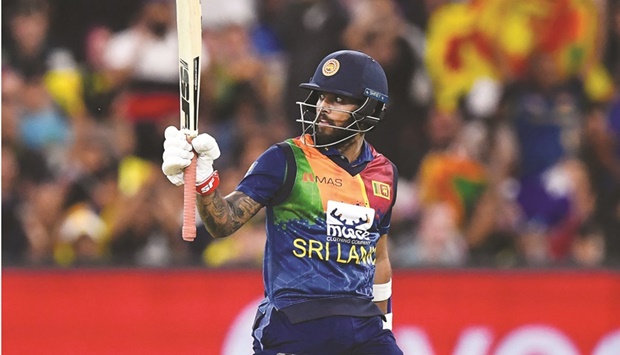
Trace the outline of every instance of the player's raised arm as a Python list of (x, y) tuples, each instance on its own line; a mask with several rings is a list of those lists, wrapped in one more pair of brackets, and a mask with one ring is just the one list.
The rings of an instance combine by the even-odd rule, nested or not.
[(236, 191), (223, 198), (217, 188), (219, 184), (219, 174), (213, 167), (213, 161), (220, 156), (218, 144), (213, 137), (205, 133), (200, 134), (189, 143), (184, 135), (173, 126), (166, 128), (165, 135), (162, 170), (169, 180), (177, 186), (184, 183), (183, 170), (190, 164), (193, 154), (192, 149), (198, 155), (196, 169), (196, 179), (197, 207), (200, 215), (207, 229), (214, 238), (226, 237), (236, 231), (259, 211), (263, 206), (246, 195)]
[(198, 201), (197, 205), (199, 213), (207, 229), (214, 238), (219, 238), (228, 236), (236, 231), (257, 213), (263, 206), (250, 197), (239, 191), (235, 191), (223, 198), (217, 189), (213, 194), (198, 197)]

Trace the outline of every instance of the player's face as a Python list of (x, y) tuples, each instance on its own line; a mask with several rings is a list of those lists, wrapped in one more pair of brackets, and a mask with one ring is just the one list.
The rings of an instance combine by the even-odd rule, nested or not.
[(352, 98), (336, 94), (320, 92), (317, 102), (317, 111), (318, 117), (316, 123), (316, 144), (323, 144), (329, 142), (334, 142), (351, 134), (351, 132), (346, 130), (335, 128), (332, 126), (341, 127), (348, 127), (352, 122), (351, 112), (356, 110), (360, 105), (359, 100)]

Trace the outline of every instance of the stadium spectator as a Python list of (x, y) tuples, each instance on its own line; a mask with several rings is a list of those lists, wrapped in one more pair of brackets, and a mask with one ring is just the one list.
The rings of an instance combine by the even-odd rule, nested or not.
[[(128, 27), (112, 36), (103, 52), (106, 75), (114, 90), (120, 91), (117, 99), (123, 110), (122, 114), (131, 124), (136, 138), (135, 155), (156, 162), (161, 160), (161, 145), (157, 138), (163, 131), (163, 120), (178, 116), (179, 106), (178, 49), (174, 11), (174, 2), (169, 0), (143, 0), (141, 8), (135, 20)], [(207, 66), (207, 56), (203, 55), (204, 64), (203, 68)]]
[[(109, 132), (95, 126), (88, 133), (84, 132), (75, 138), (66, 157), (70, 164), (66, 166), (61, 177), (67, 187), (62, 209), (66, 212), (61, 223), (59, 239), (55, 244), (54, 259), (57, 264), (66, 266), (76, 263), (81, 265), (96, 264), (102, 264), (107, 261), (106, 244), (109, 234), (110, 225), (114, 209), (118, 207), (115, 203), (118, 197), (118, 158), (111, 144), (113, 140), (108, 136)], [(87, 229), (91, 226), (92, 230)]]
[(16, 113), (16, 117), (18, 140), (24, 147), (41, 155), (45, 158), (47, 166), (58, 172), (62, 167), (67, 148), (73, 134), (71, 121), (59, 107), (53, 99), (44, 82), (44, 72), (38, 72), (23, 78), (23, 85), (19, 96), (19, 101)]
[(577, 77), (563, 78), (549, 54), (539, 51), (530, 58), (528, 75), (506, 90), (502, 110), (505, 118), (515, 129), (519, 152), (516, 176), (520, 186), (516, 198), (522, 213), (522, 218), (518, 232), (521, 236), (518, 241), (526, 262), (545, 264), (564, 259), (580, 225), (589, 218), (592, 211), (587, 200), (591, 200), (592, 194), (588, 180), (584, 178), (586, 170), (579, 156), (581, 145), (581, 131), (584, 120), (587, 99), (580, 81)]
[(11, 147), (2, 145), (2, 231), (2, 260), (3, 266), (10, 265), (20, 264), (24, 262), (29, 248), (29, 242), (21, 219), (20, 212), (23, 202), (20, 192), (19, 184), (17, 180), (20, 176), (19, 166), (14, 152)]
[[(252, 44), (248, 28), (237, 25), (229, 24), (217, 28), (207, 29), (205, 36), (209, 51), (212, 55), (211, 63), (204, 77), (204, 91), (201, 95), (205, 102), (201, 107), (205, 108), (206, 119), (199, 122), (204, 127), (208, 127), (222, 138), (222, 145), (229, 155), (235, 152), (244, 144), (244, 138), (241, 133), (245, 130), (243, 123), (253, 127), (260, 123), (267, 124), (266, 109), (264, 103), (269, 101), (265, 95), (271, 91), (265, 86), (265, 66), (257, 54)], [(233, 156), (224, 156), (223, 160), (235, 164), (239, 161)], [(247, 116), (247, 120), (240, 116)]]
[[(327, 54), (345, 48), (342, 37), (350, 19), (350, 15), (342, 0), (310, 0), (308, 1), (286, 1), (280, 11), (274, 24), (276, 37), (284, 52), (286, 66), (284, 75), (285, 81), (283, 88), (281, 105), (283, 106), (284, 118), (299, 117), (299, 110), (295, 102), (304, 100), (308, 94), (298, 87), (298, 83), (307, 81), (311, 77), (317, 63)], [(297, 127), (288, 120), (286, 122), (289, 126), (289, 132), (295, 132)]]
[(80, 72), (82, 85), (83, 101), (88, 114), (98, 122), (105, 122), (110, 118), (113, 101), (117, 93), (112, 84), (112, 80), (107, 74), (106, 68), (104, 60), (105, 56), (104, 52), (112, 35), (111, 30), (104, 26), (98, 26), (91, 29), (87, 35), (85, 41), (85, 61), (80, 67)]
[(56, 264), (64, 266), (74, 265), (77, 266), (88, 266), (104, 264), (103, 253), (104, 253), (103, 242), (107, 232), (107, 227), (105, 223), (98, 214), (85, 204), (75, 204), (68, 209), (59, 227), (58, 238), (54, 244), (54, 260)]
[(63, 203), (64, 197), (66, 193), (66, 188), (59, 182), (53, 180), (29, 186), (22, 191), (26, 194), (20, 212), (21, 222), (29, 242), (29, 249), (25, 260), (32, 265), (42, 265), (49, 266), (53, 265), (52, 257), (55, 244), (59, 237), (58, 234), (60, 226), (60, 222), (64, 216)]
[(72, 56), (67, 50), (59, 47), (52, 37), (50, 30), (50, 5), (47, 0), (16, 0), (2, 9), (8, 11), (8, 25), (9, 33), (6, 37), (7, 41), (3, 43), (3, 65), (12, 66), (21, 76), (29, 76), (33, 71), (39, 72), (51, 69), (52, 59), (57, 56)]
[(181, 225), (182, 196), (171, 190), (170, 184), (157, 173), (155, 165), (148, 161), (135, 158), (130, 160), (126, 160), (121, 165), (119, 173), (119, 186), (121, 195), (116, 203), (116, 210), (111, 221), (109, 247), (113, 265), (144, 266), (159, 267), (172, 265), (190, 257), (184, 242), (179, 236)]
[(591, 105), (588, 111), (587, 119), (584, 129), (584, 145), (583, 156), (588, 169), (590, 183), (595, 191), (596, 197), (596, 210), (595, 214), (596, 220), (600, 223), (606, 237), (605, 241), (606, 257), (608, 261), (616, 263), (620, 260), (620, 238), (618, 238), (617, 229), (620, 223), (620, 216), (617, 212), (619, 203), (620, 189), (620, 97), (616, 97), (610, 104), (599, 103)]
[(383, 67), (390, 83), (390, 109), (386, 114), (385, 123), (368, 133), (368, 140), (399, 167), (399, 176), (409, 180), (413, 179), (421, 161), (428, 148), (428, 139), (424, 133), (431, 90), (431, 85), (423, 64), (424, 36), (420, 29), (406, 22), (393, 0), (363, 0), (350, 3), (351, 20), (344, 33), (344, 43), (346, 47), (367, 53), (377, 60)]

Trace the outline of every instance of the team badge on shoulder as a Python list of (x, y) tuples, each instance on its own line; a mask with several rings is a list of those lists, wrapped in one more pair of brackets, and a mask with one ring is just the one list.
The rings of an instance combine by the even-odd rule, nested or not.
[(390, 187), (388, 184), (381, 182), (376, 181), (372, 180), (373, 193), (374, 195), (380, 197), (390, 200)]
[(324, 63), (322, 70), (323, 75), (328, 76), (332, 76), (337, 73), (340, 67), (340, 62), (336, 59), (331, 59)]

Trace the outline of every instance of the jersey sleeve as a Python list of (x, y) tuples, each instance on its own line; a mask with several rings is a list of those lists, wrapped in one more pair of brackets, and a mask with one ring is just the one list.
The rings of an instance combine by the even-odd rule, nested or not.
[(236, 190), (245, 194), (257, 202), (263, 205), (268, 205), (277, 194), (282, 187), (286, 176), (286, 160), (284, 152), (277, 145), (273, 145), (257, 158), (257, 160), (251, 165), (246, 174), (237, 187)]

